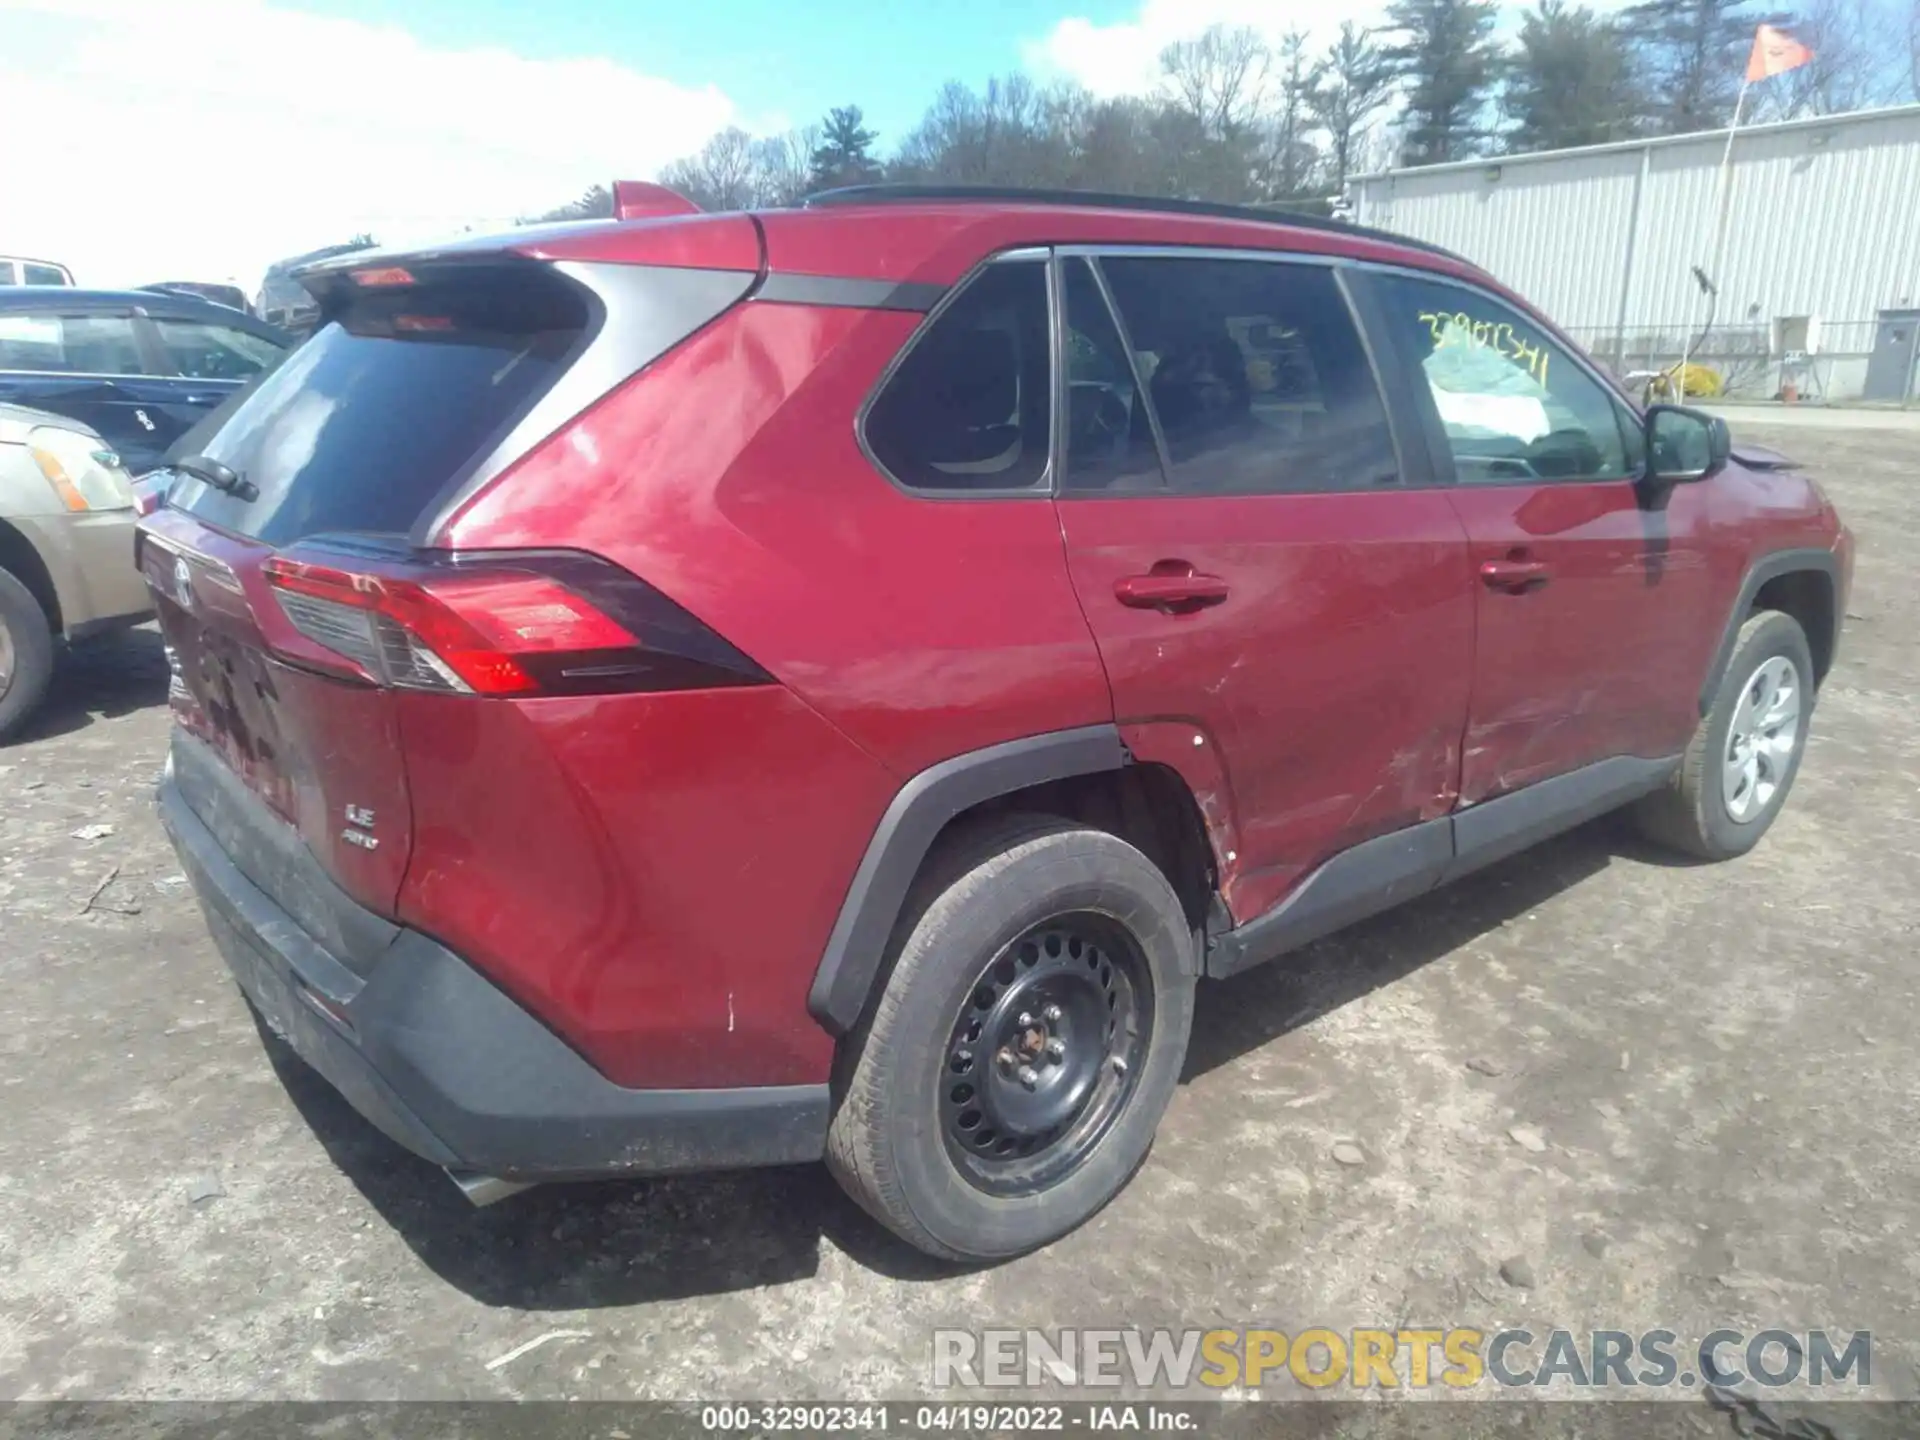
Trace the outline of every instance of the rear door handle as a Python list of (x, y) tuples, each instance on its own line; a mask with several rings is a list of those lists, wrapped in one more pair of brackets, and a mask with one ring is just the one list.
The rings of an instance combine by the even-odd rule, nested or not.
[(1220, 604), (1229, 597), (1228, 583), (1222, 577), (1196, 573), (1169, 573), (1157, 571), (1149, 574), (1124, 577), (1115, 582), (1115, 595), (1119, 602), (1132, 608), (1159, 609), (1174, 613)]
[(1541, 588), (1551, 581), (1552, 568), (1547, 562), (1529, 559), (1510, 558), (1484, 561), (1479, 568), (1482, 581), (1488, 588), (1514, 594), (1524, 594)]

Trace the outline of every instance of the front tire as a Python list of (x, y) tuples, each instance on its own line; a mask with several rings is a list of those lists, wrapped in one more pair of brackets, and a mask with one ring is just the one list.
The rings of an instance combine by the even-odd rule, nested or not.
[(1777, 817), (1796, 776), (1805, 745), (1814, 699), (1814, 670), (1805, 632), (1792, 617), (1777, 611), (1758, 611), (1744, 623), (1715, 699), (1700, 723), (1672, 782), (1639, 803), (1635, 815), (1644, 833), (1656, 841), (1704, 860), (1718, 861), (1744, 854), (1755, 846)]
[(1004, 1259), (1044, 1245), (1082, 1224), (1116, 1195), (1142, 1163), (1184, 1063), (1197, 971), (1194, 937), (1178, 898), (1160, 871), (1137, 848), (1110, 834), (1045, 817), (1013, 816), (949, 837), (928, 860), (895, 937), (897, 960), (868, 1020), (845, 1042), (827, 1165), (853, 1198), (905, 1241), (939, 1258), (977, 1262)]
[(0, 742), (4, 741), (35, 712), (43, 699), (53, 672), (55, 641), (46, 616), (32, 593), (12, 573), (0, 568)]

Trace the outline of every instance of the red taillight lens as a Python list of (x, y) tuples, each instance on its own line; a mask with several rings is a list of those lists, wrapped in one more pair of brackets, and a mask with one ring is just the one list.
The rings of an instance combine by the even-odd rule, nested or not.
[(415, 279), (411, 272), (400, 266), (364, 268), (350, 272), (352, 281), (359, 286), (371, 288), (415, 285)]
[[(355, 570), (277, 555), (264, 562), (263, 573), (291, 624), (307, 639), (351, 660), (369, 679), (401, 687), (497, 695), (689, 688), (764, 683), (770, 678), (757, 666), (650, 587), (606, 562), (582, 555), (539, 555), (477, 564), (390, 565)], [(571, 585), (540, 566), (572, 578)], [(597, 603), (581, 590), (598, 591)]]

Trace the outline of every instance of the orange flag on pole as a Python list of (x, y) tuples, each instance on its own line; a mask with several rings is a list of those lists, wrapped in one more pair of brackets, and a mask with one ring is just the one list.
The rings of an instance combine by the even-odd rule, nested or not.
[(1785, 31), (1762, 23), (1757, 29), (1745, 77), (1750, 84), (1803, 66), (1814, 58), (1814, 52)]

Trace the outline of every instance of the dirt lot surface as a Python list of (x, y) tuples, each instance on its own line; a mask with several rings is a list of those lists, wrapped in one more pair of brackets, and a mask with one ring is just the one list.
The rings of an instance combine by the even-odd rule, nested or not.
[[(817, 1169), (546, 1190), (474, 1212), (442, 1174), (382, 1139), (298, 1063), (263, 1042), (219, 961), (150, 807), (166, 731), (164, 660), (150, 631), (70, 667), (40, 725), (0, 761), (0, 1397), (831, 1397), (924, 1395), (934, 1327), (1436, 1325), (1709, 1329), (1870, 1328), (1877, 1393), (1920, 1397), (1920, 859), (1920, 584), (1920, 433), (1864, 430), (1773, 431), (1742, 423), (1739, 433), (1813, 460), (1860, 539), (1858, 575), (1841, 661), (1822, 695), (1807, 760), (1786, 815), (1756, 854), (1721, 868), (1677, 865), (1605, 820), (1265, 970), (1203, 990), (1189, 1073), (1141, 1176), (1101, 1217), (1048, 1251), (989, 1271), (951, 1271), (922, 1260), (878, 1232)], [(1516, 1256), (1532, 1271), (1530, 1289), (1501, 1278)], [(553, 1330), (566, 1332), (505, 1363), (488, 1364)]]

